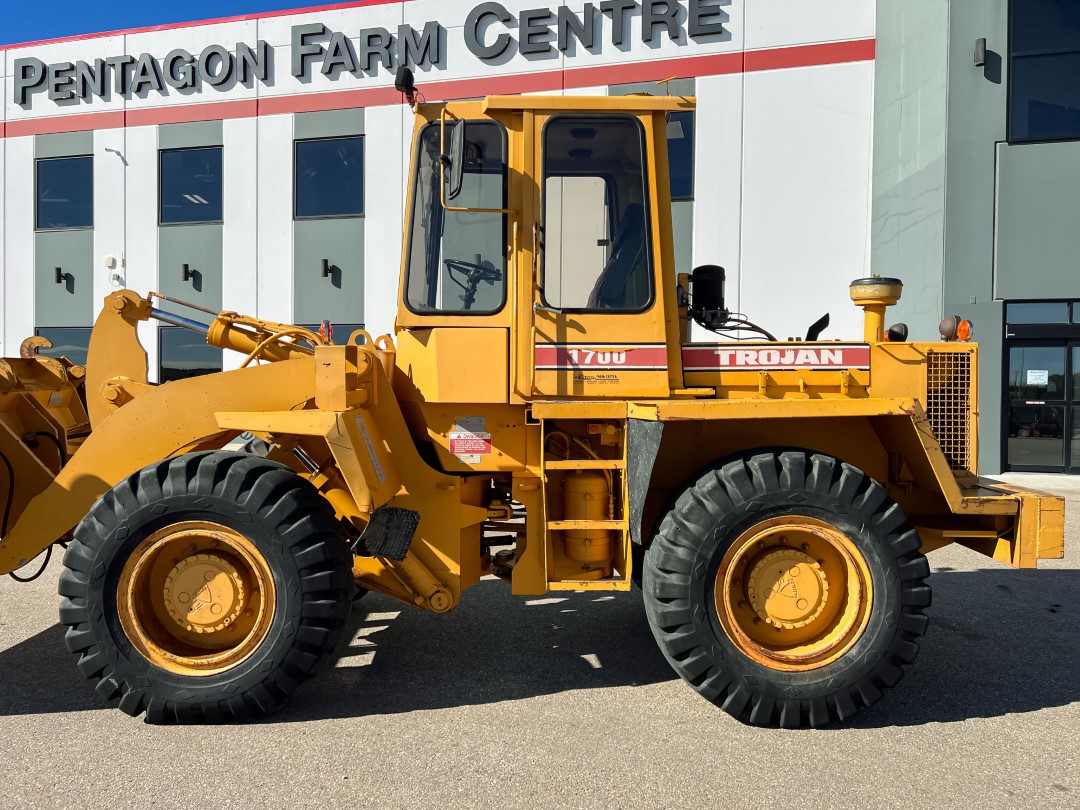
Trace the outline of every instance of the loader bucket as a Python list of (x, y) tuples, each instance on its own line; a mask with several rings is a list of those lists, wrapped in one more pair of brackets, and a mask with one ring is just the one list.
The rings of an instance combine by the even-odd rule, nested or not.
[(32, 338), (23, 343), (22, 357), (0, 360), (0, 538), (5, 537), (31, 500), (47, 488), (88, 434), (90, 428), (85, 404), (84, 369), (65, 358), (56, 359), (38, 356), (36, 350), (50, 346), (40, 338)]

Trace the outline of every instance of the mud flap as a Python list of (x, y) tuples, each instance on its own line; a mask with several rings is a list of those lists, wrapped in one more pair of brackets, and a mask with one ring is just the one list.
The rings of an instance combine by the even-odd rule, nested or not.
[(627, 427), (627, 476), (629, 499), (629, 513), (631, 538), (635, 544), (642, 544), (641, 528), (645, 499), (649, 491), (654, 464), (660, 447), (664, 426), (663, 422), (629, 419)]
[(397, 507), (383, 506), (373, 512), (366, 528), (353, 547), (354, 554), (363, 557), (377, 557), (402, 562), (406, 557), (417, 530), (420, 520), (420, 514), (415, 511)]

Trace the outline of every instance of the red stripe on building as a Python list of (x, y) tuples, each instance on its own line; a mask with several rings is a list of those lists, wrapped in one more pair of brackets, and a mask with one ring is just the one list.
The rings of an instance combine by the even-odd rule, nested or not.
[[(647, 81), (659, 81), (675, 75), (687, 78), (866, 61), (874, 59), (875, 41), (870, 39), (701, 56), (684, 57), (646, 62), (473, 78), (461, 80), (424, 82), (421, 75), (419, 89), (427, 101), (483, 97), (489, 95), (554, 92), (566, 89)], [(253, 100), (212, 102), (128, 110), (124, 112), (77, 114), (8, 121), (6, 135), (10, 137), (169, 123), (180, 123), (351, 108), (385, 106), (402, 103), (402, 96), (392, 87), (377, 87), (277, 96), (266, 96)]]
[(125, 126), (125, 115), (123, 111), (93, 113), (21, 120), (6, 121), (5, 137), (13, 137), (74, 132), (90, 130), (121, 128)]
[(258, 115), (258, 102), (254, 99), (249, 100), (216, 102), (132, 110), (125, 112), (125, 125), (129, 127), (138, 126), (196, 122), (254, 117)]
[(876, 39), (866, 39), (843, 42), (833, 42), (801, 46), (745, 51), (744, 72), (752, 72), (816, 66), (874, 60), (876, 53)]

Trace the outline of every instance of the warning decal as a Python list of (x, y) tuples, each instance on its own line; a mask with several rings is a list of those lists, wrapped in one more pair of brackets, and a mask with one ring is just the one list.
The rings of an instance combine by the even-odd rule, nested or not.
[(449, 435), (449, 449), (452, 454), (460, 457), (464, 463), (475, 464), (480, 463), (480, 456), (492, 454), (491, 434), (486, 431), (486, 418), (482, 416), (464, 416), (455, 418), (454, 428)]

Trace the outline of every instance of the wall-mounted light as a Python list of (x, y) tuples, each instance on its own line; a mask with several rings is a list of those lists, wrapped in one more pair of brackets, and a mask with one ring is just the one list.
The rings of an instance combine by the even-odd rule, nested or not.
[(986, 62), (986, 48), (987, 42), (986, 38), (978, 38), (975, 43), (974, 60), (975, 66), (985, 66)]

